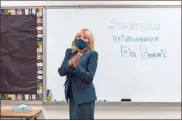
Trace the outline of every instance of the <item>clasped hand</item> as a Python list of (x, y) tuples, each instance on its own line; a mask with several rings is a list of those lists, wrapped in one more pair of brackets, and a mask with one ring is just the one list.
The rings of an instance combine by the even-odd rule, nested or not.
[(68, 61), (69, 66), (73, 66), (72, 65), (75, 67), (77, 67), (78, 63), (79, 60), (82, 55), (81, 53), (77, 53), (75, 56)]

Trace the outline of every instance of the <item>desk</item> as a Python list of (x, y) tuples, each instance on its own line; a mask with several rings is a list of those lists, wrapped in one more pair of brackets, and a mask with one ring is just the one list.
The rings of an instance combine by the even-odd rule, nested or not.
[(35, 121), (36, 120), (38, 115), (43, 111), (39, 109), (32, 109), (32, 112), (12, 112), (12, 110), (10, 109), (1, 109), (0, 117), (3, 118), (22, 118), (20, 119), (25, 118), (28, 120), (28, 119), (32, 119), (32, 117)]

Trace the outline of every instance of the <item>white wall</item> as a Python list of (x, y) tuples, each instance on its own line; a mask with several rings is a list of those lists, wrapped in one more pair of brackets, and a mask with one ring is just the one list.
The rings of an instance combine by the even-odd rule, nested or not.
[(11, 6), (59, 6), (63, 5), (61, 6), (72, 5), (181, 5), (181, 1), (1, 1), (1, 5), (2, 7)]

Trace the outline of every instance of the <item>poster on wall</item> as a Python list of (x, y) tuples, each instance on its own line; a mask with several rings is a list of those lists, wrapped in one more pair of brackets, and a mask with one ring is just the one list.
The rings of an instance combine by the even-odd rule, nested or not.
[[(2, 81), (0, 84), (1, 89), (0, 90), (1, 95), (0, 96), (0, 100), (42, 100), (43, 92), (43, 36), (43, 8), (34, 8), (30, 9), (1, 9), (0, 13), (1, 15), (1, 25), (2, 29), (1, 34), (4, 39), (1, 44), (1, 60), (2, 70), (6, 73), (1, 73)], [(20, 35), (16, 37), (15, 34), (13, 39), (7, 39), (11, 33), (20, 34)], [(12, 26), (17, 29), (11, 29), (11, 26), (7, 27), (9, 24), (5, 22), (10, 20)], [(13, 45), (14, 48), (8, 46), (14, 41), (16, 41), (16, 45)], [(6, 58), (2, 58), (2, 55), (4, 55)], [(11, 62), (9, 61), (13, 59), (11, 58), (15, 59)], [(19, 31), (18, 30), (22, 30), (22, 33)], [(19, 60), (22, 63), (18, 63)], [(9, 68), (10, 66), (15, 68)]]

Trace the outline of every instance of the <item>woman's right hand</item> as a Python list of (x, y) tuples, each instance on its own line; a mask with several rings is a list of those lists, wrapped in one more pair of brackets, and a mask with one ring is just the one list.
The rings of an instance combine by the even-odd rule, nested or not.
[(68, 62), (68, 65), (71, 66), (72, 66), (73, 63), (71, 58)]

